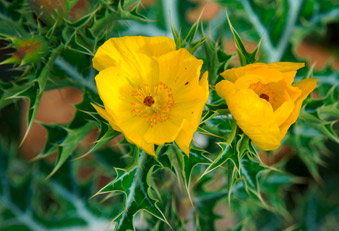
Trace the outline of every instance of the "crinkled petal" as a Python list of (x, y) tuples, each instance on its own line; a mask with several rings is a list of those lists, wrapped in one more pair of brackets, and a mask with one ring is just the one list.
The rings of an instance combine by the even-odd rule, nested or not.
[(270, 67), (278, 71), (282, 72), (284, 78), (287, 84), (290, 85), (293, 83), (297, 70), (305, 66), (305, 64), (303, 63), (285, 62), (278, 62), (274, 63), (266, 64)]
[[(284, 74), (286, 72), (292, 72), (297, 70), (303, 67), (305, 63), (280, 62), (275, 62), (277, 63), (264, 64), (266, 63), (258, 63), (250, 64), (245, 66), (229, 69), (220, 74), (227, 80), (234, 82), (239, 78), (246, 74), (246, 73), (251, 72), (251, 74), (257, 69), (262, 68), (269, 69), (281, 72)], [(291, 77), (292, 73), (286, 74), (286, 76), (289, 79), (293, 78), (292, 79), (292, 83), (295, 76)], [(269, 77), (269, 74), (264, 74)], [(271, 77), (275, 77), (272, 74)]]
[(189, 157), (190, 145), (193, 138), (193, 133), (194, 135), (195, 130), (193, 131), (192, 127), (189, 122), (189, 121), (185, 119), (183, 122), (183, 126), (175, 140), (176, 143), (183, 152)]
[(242, 76), (235, 81), (235, 85), (239, 88), (247, 89), (251, 86), (249, 85), (259, 82), (263, 84), (269, 84), (267, 83), (277, 82), (283, 79), (281, 72), (268, 68), (258, 68), (248, 73), (247, 73)]
[(192, 110), (188, 112), (189, 117), (186, 117), (186, 119), (184, 119), (184, 123), (175, 141), (182, 151), (188, 156), (189, 156), (189, 147), (193, 137), (194, 132), (196, 131), (200, 123), (200, 120), (204, 106), (209, 97), (208, 72), (205, 72), (202, 77), (200, 81), (201, 90), (199, 94), (201, 95), (201, 99), (198, 103), (194, 104), (196, 105)]
[(168, 52), (175, 50), (176, 46), (173, 40), (167, 37), (155, 37), (133, 36), (124, 36), (126, 37), (112, 38), (106, 41), (98, 50), (95, 55), (93, 59), (93, 65), (96, 70), (100, 71), (112, 66), (123, 66), (132, 70), (141, 71), (137, 69), (143, 68), (141, 64), (148, 65), (147, 60), (144, 60), (143, 57), (157, 57), (162, 55)]
[(100, 72), (96, 77), (96, 82), (100, 96), (109, 115), (114, 115), (114, 117), (116, 126), (118, 126), (128, 140), (146, 151), (146, 146), (149, 154), (152, 145), (143, 138), (149, 127), (149, 125), (144, 119), (134, 115), (131, 111), (134, 109), (131, 105), (131, 103), (137, 101), (132, 95), (133, 87), (131, 81), (134, 77), (124, 70), (118, 67), (110, 67)]
[(273, 63), (265, 64), (268, 66), (271, 68), (272, 68), (281, 72), (288, 72), (295, 71), (305, 66), (305, 64), (304, 63), (286, 62), (277, 62)]
[(280, 133), (279, 128), (276, 122), (272, 107), (266, 100), (262, 99), (250, 89), (239, 89), (231, 81), (223, 80), (216, 85), (216, 90), (219, 96), (225, 99), (229, 109), (234, 118), (237, 122), (238, 126), (242, 129), (258, 147), (264, 150), (276, 150), (280, 145)]
[[(123, 121), (131, 119), (132, 115), (130, 112), (131, 108), (130, 102), (132, 102), (133, 98), (131, 95), (133, 88), (131, 81), (133, 78), (132, 74), (127, 72), (118, 67), (110, 67), (100, 72), (95, 78), (98, 91), (99, 95), (103, 102), (106, 110), (110, 114), (115, 114), (115, 122), (118, 124)], [(141, 80), (135, 80), (138, 81), (143, 81)]]
[(220, 74), (224, 79), (230, 81), (230, 82), (234, 82), (238, 79), (243, 76), (248, 72), (259, 67), (264, 67), (264, 65), (260, 64), (252, 64), (248, 65), (240, 67), (228, 69), (224, 71), (224, 72)]
[(296, 74), (298, 72), (296, 71), (290, 71), (286, 72), (283, 72), (282, 74), (285, 81), (288, 85), (292, 85), (293, 82)]
[(302, 103), (306, 98), (315, 88), (317, 83), (317, 79), (313, 78), (308, 78), (310, 79), (305, 79), (298, 82), (293, 85), (295, 87), (299, 88), (302, 92), (298, 98), (296, 99), (294, 108), (292, 112), (285, 122), (284, 123), (280, 125), (281, 134), (281, 138), (283, 138), (286, 134), (289, 128), (297, 119), (301, 109)]
[(294, 101), (290, 99), (288, 99), (278, 108), (274, 111), (274, 114), (277, 125), (279, 126), (283, 124), (285, 122), (292, 112), (294, 107)]
[[(184, 48), (171, 52), (157, 58), (158, 63), (159, 67), (159, 81), (164, 83), (173, 90), (173, 93), (180, 92), (186, 92), (185, 94), (176, 94), (177, 96), (177, 101), (187, 101), (187, 94), (193, 93), (193, 96), (195, 91), (199, 86), (200, 70), (204, 61), (197, 59)], [(182, 100), (178, 99), (182, 95)]]
[[(179, 147), (188, 155), (189, 153), (189, 146), (193, 138), (193, 134), (196, 130), (199, 124), (203, 108), (209, 96), (208, 85), (208, 72), (205, 73), (199, 83), (200, 71), (202, 65), (202, 61), (197, 59), (185, 49), (179, 49), (179, 50), (171, 52), (157, 58), (159, 66), (159, 81), (164, 83), (173, 90), (174, 104), (171, 114), (169, 123), (181, 123), (176, 125), (181, 130), (176, 136), (175, 140)], [(174, 129), (170, 134), (174, 134)]]

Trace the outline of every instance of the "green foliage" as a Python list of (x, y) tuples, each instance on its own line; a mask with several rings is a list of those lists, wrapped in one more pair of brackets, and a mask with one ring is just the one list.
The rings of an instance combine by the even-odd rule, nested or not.
[[(305, 76), (318, 78), (318, 85), (314, 94), (305, 101), (298, 120), (285, 137), (282, 148), (275, 152), (258, 152), (249, 139), (238, 127), (224, 101), (217, 97), (214, 87), (221, 78), (219, 74), (233, 66), (237, 56), (242, 66), (253, 62), (298, 61), (297, 48), (305, 40), (317, 43), (330, 43), (326, 35), (330, 23), (338, 24), (339, 6), (337, 1), (303, 0), (262, 1), (256, 0), (221, 0), (215, 1), (227, 8), (228, 17), (223, 9), (211, 22), (205, 22), (202, 14), (194, 24), (187, 22), (183, 13), (188, 13), (198, 5), (189, 1), (158, 1), (152, 6), (142, 6), (138, 0), (100, 1), (82, 1), (88, 3), (79, 8), (78, 1), (54, 1), (61, 3), (56, 10), (36, 7), (39, 1), (4, 1), (0, 2), (0, 35), (9, 56), (3, 58), (2, 63), (7, 69), (0, 81), (0, 196), (0, 230), (7, 230), (184, 230), (331, 230), (338, 226), (337, 168), (339, 97), (338, 81), (339, 73), (328, 66), (322, 70), (307, 72), (306, 68), (298, 72), (297, 81)], [(127, 35), (172, 36), (178, 48), (185, 48), (204, 62), (203, 71), (209, 72), (210, 98), (204, 110), (194, 143), (191, 147), (189, 157), (182, 153), (176, 145), (172, 143), (157, 147), (157, 158), (147, 155), (128, 142), (94, 111), (90, 103), (101, 102), (94, 83), (95, 71), (91, 66), (91, 59), (100, 45), (109, 38)], [(43, 150), (33, 158), (33, 162), (28, 162), (18, 150), (20, 143), (24, 142), (35, 119), (43, 95), (47, 90), (75, 87), (83, 93), (81, 103), (75, 105), (75, 112), (73, 120), (65, 124), (38, 122), (47, 130), (47, 139)], [(88, 150), (82, 150), (78, 145), (85, 142), (86, 136), (97, 128), (98, 132), (95, 142), (88, 145)], [(25, 131), (20, 124), (23, 98), (28, 99), (27, 124)], [(22, 49), (22, 43), (28, 39), (38, 41), (39, 49)], [(237, 54), (229, 54), (225, 48), (225, 41), (234, 41)], [(248, 50), (248, 41), (253, 41), (257, 44), (253, 51)], [(85, 172), (90, 176), (84, 180), (81, 176)], [(220, 206), (228, 211), (219, 212)]]
[[(137, 163), (136, 163), (131, 166), (126, 170), (121, 169), (117, 169), (117, 174), (116, 178), (101, 189), (98, 194), (106, 193), (108, 192), (113, 193), (117, 191), (123, 192), (127, 195), (124, 200), (124, 205), (123, 209), (118, 216), (113, 220), (117, 222), (116, 230), (125, 230), (134, 229), (133, 222), (133, 218), (138, 211), (142, 209), (146, 211), (159, 219), (164, 220), (165, 222), (165, 218), (161, 211), (157, 207), (156, 202), (148, 191), (150, 190), (150, 186), (146, 183), (151, 180), (147, 178), (150, 178), (152, 174), (153, 169), (156, 163), (153, 157), (151, 157), (145, 153), (142, 153), (138, 159)], [(137, 157), (140, 155), (138, 150), (133, 153)]]

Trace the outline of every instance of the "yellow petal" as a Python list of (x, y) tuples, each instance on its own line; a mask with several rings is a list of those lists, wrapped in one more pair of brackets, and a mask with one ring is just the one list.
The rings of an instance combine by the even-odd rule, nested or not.
[(159, 81), (166, 83), (173, 91), (174, 103), (174, 107), (172, 108), (171, 119), (173, 121), (181, 121), (179, 122), (187, 121), (180, 125), (180, 132), (175, 136), (177, 136), (175, 140), (179, 147), (188, 155), (189, 153), (189, 147), (193, 137), (193, 134), (199, 125), (203, 108), (209, 96), (208, 85), (208, 72), (205, 73), (199, 83), (200, 70), (203, 62), (197, 59), (185, 49), (179, 49), (179, 50), (171, 52), (157, 58), (159, 66)]
[(134, 109), (130, 104), (136, 100), (131, 96), (133, 89), (132, 82), (144, 81), (139, 79), (135, 79), (135, 76), (130, 76), (130, 73), (125, 72), (129, 70), (123, 70), (118, 67), (111, 67), (99, 72), (95, 79), (100, 97), (103, 102), (107, 112), (111, 115), (114, 115), (115, 124), (118, 126), (125, 136), (130, 142), (135, 144), (146, 151), (144, 148), (148, 148), (148, 154), (151, 149), (151, 144), (147, 144), (150, 142), (145, 141), (143, 137), (147, 131), (149, 127), (144, 118), (137, 117), (130, 112)]
[(264, 65), (265, 64), (257, 63), (256, 64), (252, 64), (240, 67), (228, 69), (224, 71), (224, 72), (220, 74), (226, 80), (231, 81), (229, 82), (234, 82), (238, 79), (243, 76), (248, 72), (259, 67), (263, 67)]
[(115, 114), (115, 121), (118, 125), (121, 121), (128, 120), (132, 117), (130, 111), (130, 102), (132, 102), (131, 92), (133, 91), (132, 81), (137, 82), (142, 82), (142, 80), (135, 78), (132, 74), (127, 72), (118, 67), (110, 67), (100, 72), (95, 78), (98, 91), (99, 95), (103, 102), (106, 110), (110, 115)]
[[(209, 97), (208, 73), (209, 72), (205, 72), (200, 81), (201, 91), (202, 92), (196, 93), (201, 95), (201, 99), (197, 104), (193, 104), (197, 106), (191, 108), (192, 110), (188, 112), (188, 115), (190, 115), (190, 117), (186, 117), (186, 119), (184, 119), (184, 123), (175, 141), (182, 151), (188, 156), (189, 156), (189, 147), (193, 137), (194, 132), (196, 131), (200, 123), (200, 120), (204, 106)], [(189, 108), (189, 104), (185, 107)]]
[(287, 84), (290, 85), (293, 83), (297, 70), (305, 66), (305, 64), (303, 63), (284, 62), (283, 62), (278, 62), (274, 63), (266, 64), (270, 67), (283, 73), (284, 78)]
[(149, 143), (153, 143), (158, 145), (162, 145), (165, 143), (173, 142), (176, 138), (182, 126), (182, 120), (181, 120), (170, 119), (163, 122), (158, 122), (155, 126), (149, 127), (143, 137)]
[(193, 135), (196, 129), (193, 132), (192, 126), (190, 126), (189, 122), (185, 119), (183, 123), (182, 129), (180, 131), (175, 141), (176, 143), (183, 152), (189, 157), (189, 155), (190, 145), (193, 138)]
[(140, 139), (136, 139), (132, 140), (125, 136), (126, 140), (130, 143), (134, 143), (136, 146), (143, 150), (148, 154), (156, 157), (156, 154), (154, 150), (154, 144), (149, 143), (145, 142), (145, 140), (141, 137), (138, 138)]
[(145, 64), (146, 60), (142, 58), (146, 56), (150, 57), (154, 56), (157, 57), (168, 52), (175, 50), (176, 46), (173, 40), (167, 37), (155, 37), (133, 36), (124, 36), (126, 37), (112, 38), (106, 41), (98, 50), (95, 55), (93, 59), (93, 65), (96, 70), (100, 71), (105, 69), (111, 66), (124, 65), (133, 70), (134, 69), (141, 64)]
[(114, 118), (104, 109), (92, 103), (90, 104), (95, 108), (99, 115), (107, 121), (108, 121), (111, 127), (115, 130), (121, 132), (120, 128), (116, 125)]
[(285, 122), (280, 126), (281, 134), (281, 138), (283, 138), (286, 134), (289, 128), (297, 119), (301, 109), (302, 103), (306, 98), (314, 89), (316, 87), (317, 79), (313, 78), (308, 78), (310, 79), (305, 79), (300, 81), (293, 85), (295, 87), (299, 88), (302, 92), (295, 102), (295, 106), (291, 114)]
[[(145, 140), (141, 137), (139, 135), (137, 139), (134, 138), (130, 139), (129, 138), (125, 136), (126, 140), (131, 143), (133, 143), (143, 150), (147, 153), (151, 155), (156, 156), (154, 149), (154, 144), (149, 143), (145, 142)], [(116, 125), (112, 116), (104, 109), (96, 105), (91, 103), (92, 106), (97, 110), (98, 114), (106, 120), (107, 120), (114, 130), (121, 132), (120, 128)]]
[(192, 55), (185, 49), (182, 48), (176, 51), (170, 52), (157, 58), (158, 63), (159, 67), (159, 81), (163, 82), (173, 90), (173, 93), (185, 91), (185, 95), (183, 95), (185, 101), (187, 100), (186, 95), (189, 92), (193, 92), (199, 85), (200, 70), (202, 66), (203, 61), (196, 58)]
[(298, 71), (287, 71), (289, 72), (285, 72), (281, 73), (283, 74), (283, 77), (285, 81), (288, 85), (291, 85), (293, 83), (295, 76), (297, 72)]
[(294, 106), (294, 101), (290, 99), (288, 99), (278, 108), (274, 111), (275, 120), (276, 120), (278, 126), (279, 126), (285, 122), (288, 117), (289, 117), (292, 112), (295, 105)]
[(246, 73), (235, 81), (235, 85), (239, 88), (249, 89), (247, 88), (249, 88), (251, 84), (255, 83), (260, 82), (263, 84), (267, 84), (273, 82), (277, 82), (283, 79), (282, 73), (277, 71), (276, 70), (264, 67), (259, 67), (249, 73)]
[(266, 100), (262, 99), (253, 91), (249, 89), (239, 89), (231, 81), (223, 80), (217, 84), (215, 88), (219, 96), (220, 96), (226, 100), (228, 107), (232, 115), (237, 122), (238, 126), (242, 129), (258, 147), (264, 150), (276, 150), (280, 145), (280, 132), (276, 122), (272, 107)]
[(274, 63), (270, 63), (266, 65), (272, 68), (281, 72), (286, 72), (295, 71), (305, 66), (305, 64), (303, 63), (285, 62), (278, 62)]
[[(223, 77), (227, 80), (234, 82), (239, 78), (249, 72), (253, 73), (253, 71), (259, 68), (267, 68), (275, 70), (283, 73), (288, 72), (295, 71), (303, 67), (304, 63), (283, 62), (278, 62), (276, 63), (272, 63), (268, 64), (262, 63), (256, 63), (236, 68), (229, 69), (224, 71), (221, 75)], [(290, 80), (292, 72), (288, 76)], [(293, 83), (293, 78), (292, 81)]]

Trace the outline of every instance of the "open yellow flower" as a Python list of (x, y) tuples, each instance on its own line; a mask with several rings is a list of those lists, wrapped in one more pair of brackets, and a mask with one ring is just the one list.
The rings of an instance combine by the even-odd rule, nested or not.
[(109, 122), (112, 128), (123, 133), (128, 141), (135, 144), (149, 154), (155, 155), (154, 144), (161, 145), (165, 143), (174, 141), (189, 156), (189, 148), (193, 135), (199, 124), (203, 108), (209, 96), (207, 73), (199, 80), (202, 61), (195, 58), (185, 49), (176, 50), (174, 41), (166, 37), (153, 37), (131, 36), (130, 37), (112, 38), (105, 42), (98, 50), (93, 59), (93, 65), (99, 72), (95, 79), (100, 97), (106, 109), (93, 105), (101, 116)]
[(313, 90), (316, 86), (317, 79), (312, 78), (302, 80), (292, 85), (297, 70), (305, 65), (302, 63), (280, 62), (270, 64), (258, 63), (252, 64), (237, 68), (230, 69), (225, 71), (221, 74), (225, 80), (223, 80), (216, 85), (216, 90), (219, 96), (225, 99), (231, 113), (239, 126), (260, 149), (267, 150), (274, 150), (278, 148), (289, 127), (295, 122), (299, 114), (303, 101)]

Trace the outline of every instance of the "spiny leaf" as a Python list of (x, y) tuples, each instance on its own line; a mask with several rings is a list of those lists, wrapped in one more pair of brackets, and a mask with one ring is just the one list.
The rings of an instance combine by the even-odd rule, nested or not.
[(57, 161), (56, 165), (53, 170), (49, 175), (47, 178), (50, 178), (64, 163), (68, 158), (74, 151), (79, 144), (85, 137), (88, 133), (92, 131), (96, 125), (94, 122), (88, 122), (88, 123), (82, 126), (82, 127), (72, 129), (66, 128), (65, 128), (67, 132), (67, 135), (64, 140), (59, 146), (59, 157)]
[[(138, 160), (138, 163), (127, 170), (117, 169), (117, 177), (112, 181), (102, 188), (97, 194), (100, 194), (110, 192), (117, 192), (115, 191), (123, 192), (126, 196), (124, 202), (124, 208), (118, 216), (113, 220), (117, 223), (116, 230), (134, 230), (133, 223), (133, 218), (138, 211), (144, 210), (161, 220), (166, 221), (166, 219), (163, 214), (156, 205), (157, 201), (151, 198), (148, 192), (148, 188), (150, 187), (147, 183), (147, 176), (152, 168), (156, 163), (154, 158), (142, 152)], [(135, 155), (138, 155), (138, 151)]]
[(235, 148), (231, 147), (229, 144), (225, 143), (218, 143), (218, 144), (221, 148), (221, 150), (219, 154), (218, 155), (208, 167), (205, 171), (202, 176), (212, 171), (223, 164), (229, 159), (231, 159), (238, 168), (239, 166), (237, 156)]
[(209, 74), (209, 82), (213, 84), (215, 84), (218, 78), (219, 74), (227, 68), (230, 61), (233, 59), (234, 55), (227, 54), (227, 53), (223, 51), (223, 45), (220, 40), (214, 41), (211, 36), (212, 35), (207, 36), (203, 34), (203, 38), (206, 38), (204, 45), (205, 57), (206, 55), (205, 64), (207, 65), (207, 69)]
[(186, 188), (185, 180), (184, 171), (185, 166), (184, 155), (178, 147), (174, 145), (169, 145), (166, 147), (161, 149), (160, 156), (159, 154), (158, 160), (161, 165), (167, 168), (175, 175), (177, 179), (177, 183), (179, 188)]
[(330, 122), (325, 121), (319, 118), (318, 115), (313, 115), (309, 113), (302, 113), (300, 117), (308, 123), (306, 124), (308, 124), (322, 133), (327, 137), (338, 143), (339, 143), (339, 138), (337, 134), (333, 129), (333, 125), (337, 122), (336, 121)]
[(0, 37), (3, 37), (8, 39), (11, 38), (17, 38), (26, 37), (27, 35), (27, 33), (23, 28), (21, 23), (14, 21), (11, 19), (0, 13)]
[(26, 131), (22, 139), (21, 144), (22, 144), (25, 139), (26, 138), (35, 118), (43, 91), (44, 91), (49, 74), (54, 64), (54, 62), (56, 58), (59, 54), (63, 48), (63, 45), (60, 45), (60, 46), (54, 49), (51, 54), (47, 63), (43, 68), (36, 80), (37, 84), (33, 84), (31, 88), (19, 95), (22, 97), (26, 97), (29, 98), (28, 120), (27, 127)]
[(97, 139), (94, 144), (90, 149), (89, 151), (79, 157), (75, 158), (78, 159), (82, 158), (99, 149), (109, 142), (110, 141), (115, 137), (121, 133), (112, 129), (111, 126), (103, 123), (101, 123), (100, 132), (100, 133)]
[(244, 180), (245, 184), (245, 186), (251, 189), (255, 192), (258, 192), (259, 189), (258, 184), (258, 175), (261, 171), (265, 169), (265, 168), (258, 163), (250, 160), (246, 158), (244, 158), (240, 160), (240, 173)]
[(59, 124), (48, 124), (40, 122), (39, 122), (47, 131), (47, 140), (45, 144), (45, 146), (42, 152), (36, 156), (34, 158), (32, 161), (38, 160), (39, 159), (44, 158), (53, 153), (58, 151), (58, 145), (60, 145), (63, 141), (67, 135), (67, 132), (64, 127)]
[(201, 13), (197, 21), (193, 24), (188, 33), (185, 39), (184, 38), (184, 42), (190, 44), (194, 39), (199, 28), (199, 24), (201, 23), (201, 17), (202, 13)]
[(184, 176), (186, 187), (188, 190), (189, 188), (191, 175), (194, 167), (198, 165), (203, 164), (205, 165), (210, 163), (212, 161), (203, 155), (207, 151), (197, 148), (193, 146), (190, 150), (190, 155), (188, 158), (185, 154), (184, 159)]
[(237, 126), (234, 120), (232, 124), (232, 129), (228, 138), (226, 142), (222, 142), (218, 143), (218, 144), (221, 149), (221, 150), (218, 155), (212, 162), (205, 171), (200, 177), (199, 179), (223, 164), (229, 159), (231, 159), (238, 170), (239, 168), (239, 157), (236, 148), (233, 146), (232, 148), (232, 142), (235, 137), (237, 129)]
[(236, 48), (239, 58), (240, 62), (242, 66), (253, 63), (256, 61), (256, 56), (260, 46), (261, 40), (253, 52), (249, 53), (246, 49), (239, 35), (236, 31), (232, 25), (226, 11), (228, 23), (232, 34), (235, 42)]
[(230, 114), (230, 113), (227, 106), (223, 101), (222, 103), (216, 104), (206, 104), (207, 110), (207, 111), (203, 116), (201, 120), (204, 122), (207, 121), (217, 115), (226, 115)]
[(188, 48), (187, 48), (189, 52), (193, 54), (206, 40), (206, 38), (204, 37), (200, 39), (195, 42), (193, 42), (189, 43)]
[(174, 40), (176, 45), (176, 49), (179, 49), (185, 47), (186, 44), (184, 40), (181, 38), (180, 33), (178, 33), (176, 29), (175, 29), (173, 24), (171, 20), (171, 29)]

